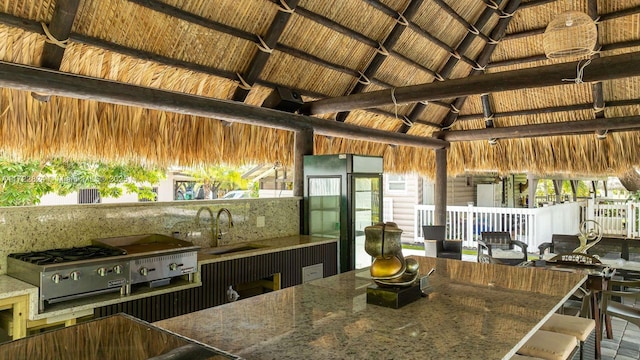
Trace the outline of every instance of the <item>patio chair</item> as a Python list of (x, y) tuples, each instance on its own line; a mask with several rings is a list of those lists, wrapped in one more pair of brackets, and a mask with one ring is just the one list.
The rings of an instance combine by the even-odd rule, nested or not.
[[(640, 326), (640, 308), (634, 306), (635, 303), (640, 303), (640, 280), (612, 280), (608, 280), (608, 289), (602, 292), (602, 315), (617, 317), (639, 326)], [(611, 334), (610, 321), (605, 321), (607, 334)]]
[(425, 255), (434, 257), (462, 260), (462, 241), (458, 240), (446, 240), (446, 225), (422, 225), (425, 244)]
[[(487, 254), (500, 263), (508, 265), (517, 265), (528, 260), (527, 255), (527, 244), (517, 240), (512, 240), (509, 232), (482, 232), (481, 234), (482, 240), (478, 240), (478, 262), (480, 259), (480, 254)], [(520, 249), (515, 249), (516, 245)]]

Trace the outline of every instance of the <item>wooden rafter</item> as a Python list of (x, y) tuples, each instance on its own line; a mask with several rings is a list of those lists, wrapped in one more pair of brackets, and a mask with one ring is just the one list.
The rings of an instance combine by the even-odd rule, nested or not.
[[(484, 68), (489, 62), (491, 57), (497, 46), (497, 42), (499, 42), (505, 34), (507, 27), (513, 16), (504, 16), (506, 17), (501, 17), (491, 33), (491, 38), (497, 41), (493, 43), (487, 43), (478, 57), (477, 62), (479, 66), (473, 69), (469, 75), (472, 76), (484, 73)], [(459, 114), (459, 109), (461, 109), (466, 101), (467, 97), (463, 96), (455, 99), (452, 103), (452, 108), (445, 118), (442, 124), (445, 129), (450, 127), (456, 120)], [(519, 7), (521, 2), (520, 0), (510, 0), (505, 8), (505, 12), (513, 15)]]
[[(248, 70), (243, 77), (245, 83), (252, 86), (259, 77), (267, 62), (271, 54), (270, 50), (274, 49), (291, 16), (293, 10), (295, 10), (299, 0), (283, 0), (284, 4), (280, 4), (282, 11), (278, 11), (271, 24), (263, 40), (264, 44), (261, 44), (260, 51), (256, 52), (249, 66)], [(238, 86), (235, 91), (232, 99), (236, 101), (244, 101), (249, 93), (250, 89), (244, 86)], [(283, 7), (285, 3), (288, 7)]]
[(640, 129), (640, 116), (624, 117), (575, 121), (515, 126), (506, 127), (477, 129), (461, 131), (443, 131), (434, 133), (433, 136), (450, 142), (465, 141), (472, 141), (496, 139), (519, 138), (524, 138), (546, 136), (558, 136), (579, 135), (597, 132), (598, 131), (627, 131)]
[[(201, 73), (231, 80), (238, 78), (234, 72), (219, 69), (171, 58), (141, 50), (127, 47), (96, 38), (73, 33), (68, 37), (71, 41), (99, 48), (140, 59), (150, 60), (163, 65), (199, 72)], [(44, 34), (42, 27), (39, 23), (26, 19), (16, 17), (8, 14), (0, 13), (0, 24), (23, 29), (23, 30), (35, 33)], [(328, 94), (320, 93), (300, 88), (293, 88), (287, 85), (287, 87), (295, 91), (304, 96), (312, 98), (327, 98)], [(259, 79), (255, 82), (260, 85), (274, 89), (279, 86), (285, 86), (283, 85), (265, 80)], [(394, 113), (380, 109), (369, 109), (368, 111), (372, 113), (390, 117), (395, 117)], [(420, 123), (434, 127), (439, 127), (438, 124), (425, 121), (417, 121)], [(433, 102), (434, 104), (448, 107), (448, 104), (440, 102)], [(382, 86), (389, 87), (388, 83)]]
[[(386, 58), (389, 54), (386, 50), (391, 49), (395, 46), (400, 37), (407, 27), (409, 23), (418, 12), (418, 11), (424, 0), (411, 0), (402, 14), (397, 14), (398, 17), (392, 29), (382, 44), (382, 49), (376, 52), (367, 66), (362, 73), (365, 79), (373, 77)], [(347, 94), (362, 92), (366, 88), (367, 84), (364, 80), (358, 79), (353, 88)], [(336, 115), (336, 120), (339, 121), (344, 122), (348, 116), (348, 112), (344, 112)]]
[[(517, 58), (505, 60), (489, 63), (486, 68), (492, 68), (509, 66), (547, 60), (546, 54), (539, 54), (537, 55), (529, 56), (521, 58)], [(640, 39), (638, 40), (633, 40), (615, 43), (606, 44), (599, 47), (601, 52), (614, 50), (621, 49), (627, 49), (636, 47), (640, 45)]]
[[(443, 78), (448, 78), (451, 74), (458, 62), (458, 58), (452, 55), (443, 66), (440, 73)], [(493, 14), (493, 8), (487, 8), (482, 13), (474, 25), (475, 29), (481, 29), (489, 22)], [(423, 102), (419, 102), (414, 107), (408, 117), (408, 124), (415, 122), (418, 117), (420, 117), (426, 108), (427, 104)], [(458, 46), (457, 53), (464, 53), (471, 45), (474, 39), (473, 32), (468, 32)], [(399, 132), (405, 133), (409, 130), (410, 126), (405, 123), (399, 130)], [(473, 66), (483, 66), (477, 63)], [(491, 43), (487, 42), (486, 47)], [(495, 4), (499, 5), (500, 1)], [(448, 110), (451, 110), (450, 106)]]
[[(605, 106), (602, 82), (595, 82), (591, 84), (592, 88), (593, 106), (595, 113), (595, 117), (598, 119), (605, 118), (605, 112), (604, 110)], [(598, 9), (597, 0), (589, 0), (587, 5), (588, 7), (588, 15), (595, 21), (598, 17)], [(592, 56), (592, 59), (600, 58), (600, 53), (596, 51)], [(596, 36), (596, 42), (594, 50), (598, 50), (600, 46), (599, 45), (599, 41)], [(604, 136), (607, 132), (599, 132), (599, 136)]]
[[(531, 115), (544, 114), (590, 110), (594, 110), (594, 103), (585, 103), (581, 104), (578, 104), (554, 107), (536, 108), (496, 113), (492, 113), (494, 118), (514, 117)], [(609, 108), (613, 107), (626, 106), (640, 105), (640, 99), (631, 99), (629, 100), (624, 100), (606, 101), (605, 106)], [(484, 118), (484, 113), (478, 113), (474, 114), (468, 114), (459, 116), (457, 121), (463, 121), (476, 120)]]
[[(41, 59), (41, 66), (55, 70), (59, 70), (64, 54), (66, 45), (64, 45), (70, 34), (79, 6), (80, 0), (62, 0), (57, 1), (49, 25), (42, 25), (47, 27), (48, 35), (45, 31), (46, 36), (54, 38), (46, 42), (43, 48)], [(49, 96), (44, 94), (32, 93), (34, 98), (45, 102), (49, 100)]]
[(344, 123), (338, 123), (322, 119), (253, 106), (237, 102), (214, 99), (94, 78), (69, 74), (56, 71), (4, 62), (0, 62), (0, 87), (26, 91), (42, 92), (58, 96), (98, 101), (108, 103), (203, 117), (232, 122), (237, 122), (289, 131), (313, 130), (315, 134), (390, 144), (438, 149), (448, 147), (448, 142), (442, 140), (396, 133)]

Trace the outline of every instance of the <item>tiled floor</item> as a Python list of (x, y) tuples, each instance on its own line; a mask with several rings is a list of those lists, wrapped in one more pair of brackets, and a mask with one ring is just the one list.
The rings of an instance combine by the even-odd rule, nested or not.
[(605, 335), (601, 342), (602, 356), (602, 360), (636, 360), (640, 359), (640, 329), (638, 326), (616, 318), (612, 318), (613, 339), (607, 339)]

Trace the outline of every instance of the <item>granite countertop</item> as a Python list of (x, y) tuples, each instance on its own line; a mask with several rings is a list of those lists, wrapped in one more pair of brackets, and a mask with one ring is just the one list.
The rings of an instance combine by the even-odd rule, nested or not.
[(189, 314), (157, 322), (154, 325), (248, 359), (325, 359), (329, 358), (448, 359), (508, 359), (541, 325), (586, 279), (586, 274), (572, 273), (421, 257), (415, 257), (419, 262), (422, 275), (432, 268), (437, 268), (429, 280), (433, 290), (429, 295), (399, 309), (391, 309), (366, 303), (366, 288), (371, 284), (368, 269), (353, 271)]
[[(112, 293), (93, 296), (49, 305), (43, 313), (38, 313), (38, 287), (6, 275), (0, 275), (0, 299), (27, 294), (29, 295), (29, 320), (45, 319), (54, 320), (64, 320), (70, 318), (75, 318), (93, 314), (93, 309), (99, 307), (166, 293), (173, 292), (202, 285), (197, 274), (194, 282), (179, 281), (175, 284), (158, 288), (147, 288), (139, 290), (129, 295), (123, 296)], [(338, 239), (331, 239), (301, 235), (290, 236), (246, 243), (235, 244), (226, 247), (234, 247), (249, 244), (257, 245), (257, 249), (220, 255), (208, 255), (201, 252), (197, 255), (199, 264), (222, 261), (303, 247), (317, 245), (325, 243), (336, 242)], [(201, 249), (205, 251), (209, 249)]]
[[(211, 248), (203, 248), (199, 250), (198, 257), (199, 264), (203, 264), (230, 260), (239, 258), (289, 250), (292, 249), (337, 242), (338, 238), (329, 238), (305, 235), (291, 235), (293, 236), (282, 237), (250, 242), (239, 243)], [(250, 249), (222, 254), (210, 254), (211, 251), (224, 251), (225, 249), (232, 250), (242, 247), (252, 247)]]
[(6, 275), (0, 275), (0, 299), (5, 299), (24, 295), (28, 295), (30, 300), (29, 303), (29, 317), (36, 313), (38, 308), (37, 301), (33, 301), (30, 299), (37, 299), (38, 295), (38, 287)]

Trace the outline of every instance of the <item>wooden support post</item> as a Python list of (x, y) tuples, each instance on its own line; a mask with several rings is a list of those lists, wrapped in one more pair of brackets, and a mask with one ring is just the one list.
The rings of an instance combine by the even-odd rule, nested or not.
[(434, 219), (434, 225), (446, 225), (447, 221), (446, 215), (447, 215), (447, 149), (437, 149), (435, 152), (435, 170), (436, 168), (434, 199), (435, 210)]
[(561, 197), (563, 180), (553, 180), (554, 190), (556, 197), (555, 201), (556, 203), (560, 203), (561, 201)]
[(528, 189), (528, 207), (531, 208), (535, 208), (536, 202), (536, 192), (539, 179), (534, 177), (531, 173), (527, 175), (527, 180), (529, 184)]
[(572, 191), (572, 197), (574, 203), (575, 201), (576, 203), (577, 199), (578, 181), (579, 180), (570, 180), (570, 183)]
[(293, 196), (303, 196), (304, 181), (303, 168), (303, 160), (305, 155), (313, 155), (314, 145), (314, 134), (312, 129), (304, 129), (295, 132), (294, 149), (294, 173)]

